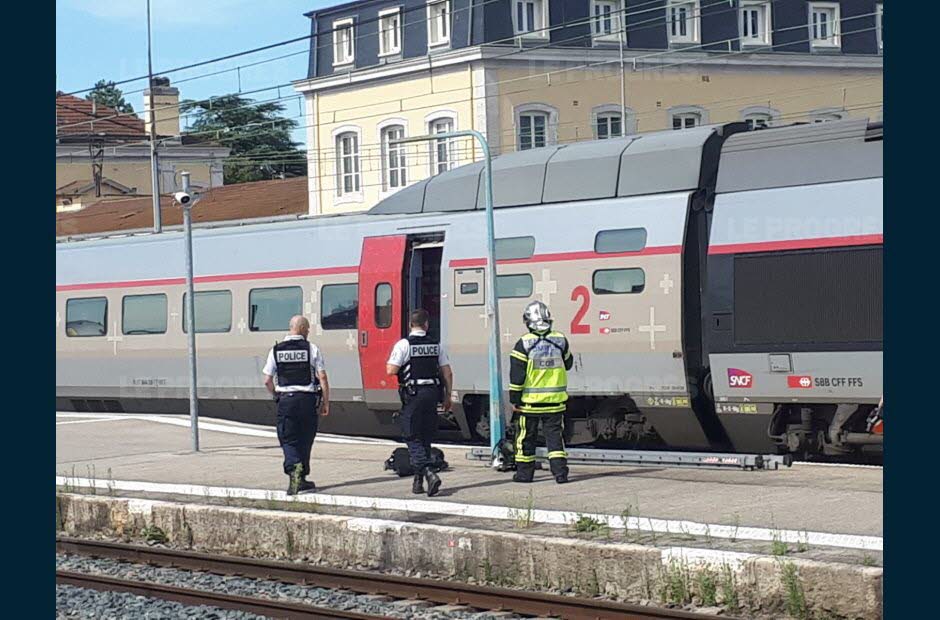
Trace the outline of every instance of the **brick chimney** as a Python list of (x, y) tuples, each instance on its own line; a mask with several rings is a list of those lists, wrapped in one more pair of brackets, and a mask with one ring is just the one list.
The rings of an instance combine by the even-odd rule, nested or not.
[(144, 90), (144, 111), (145, 129), (149, 134), (150, 128), (150, 95), (152, 89), (153, 95), (153, 104), (155, 112), (156, 132), (158, 136), (178, 136), (180, 132), (179, 109), (179, 90), (171, 86), (169, 78), (161, 77), (154, 77), (150, 89)]

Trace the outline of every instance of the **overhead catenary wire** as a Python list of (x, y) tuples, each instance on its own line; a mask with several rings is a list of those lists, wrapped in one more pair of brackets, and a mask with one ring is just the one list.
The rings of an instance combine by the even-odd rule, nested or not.
[[(631, 73), (637, 73), (654, 70), (659, 70), (666, 67), (673, 67), (691, 64), (703, 64), (725, 59), (732, 55), (751, 54), (757, 49), (773, 48), (772, 43), (761, 47), (724, 53), (720, 56), (691, 59), (667, 65), (649, 67), (645, 69), (637, 69)], [(512, 78), (494, 83), (494, 85), (523, 80), (528, 81), (561, 73), (593, 67), (620, 61), (614, 60), (602, 60), (534, 75), (524, 76), (520, 78)], [(464, 98), (441, 103), (437, 103), (410, 109), (411, 111), (469, 102), (475, 99), (483, 99), (493, 96), (502, 96), (543, 89), (542, 87), (526, 89), (477, 97)], [(634, 61), (641, 61), (646, 58), (668, 54), (687, 52), (690, 48), (686, 47), (679, 50), (665, 50), (635, 57)], [(388, 111), (371, 115), (342, 119), (342, 122), (365, 119), (388, 114)], [(709, 46), (732, 42), (742, 37), (733, 37), (722, 41), (712, 42), (693, 47)], [(208, 130), (199, 132), (186, 132), (190, 136), (218, 134), (218, 130)], [(841, 33), (842, 36), (875, 30), (876, 28), (865, 28), (853, 31)], [(439, 91), (437, 93), (465, 91), (473, 87), (464, 86), (446, 91)], [(137, 145), (133, 142), (116, 145), (109, 145), (109, 148), (121, 148)], [(791, 45), (808, 42), (811, 38), (790, 42), (786, 44)], [(306, 113), (295, 117), (283, 118), (279, 121), (291, 120), (305, 117)], [(769, 35), (775, 32), (794, 29), (798, 27), (791, 27), (787, 28), (769, 31)], [(351, 109), (366, 107), (373, 107), (379, 104), (368, 104)], [(312, 125), (305, 125), (291, 129), (306, 128)], [(413, 98), (427, 96), (423, 94), (409, 97)], [(246, 105), (259, 105), (261, 102), (254, 102)], [(263, 123), (264, 125), (277, 122), (276, 120)], [(334, 119), (330, 122), (337, 122), (334, 111)], [(797, 28), (805, 28), (805, 25), (801, 25)], [(295, 98), (300, 95), (294, 95), (290, 98)], [(141, 144), (146, 142), (141, 140)], [(403, 97), (400, 101), (404, 101)]]
[[(318, 182), (320, 191), (327, 193), (335, 193), (339, 187), (335, 182), (343, 175), (335, 170), (334, 172), (321, 174), (314, 177)], [(418, 158), (406, 158), (405, 170), (410, 178), (415, 166), (431, 165), (432, 159), (425, 155)], [(360, 181), (356, 193), (368, 188), (377, 188), (388, 189), (386, 180), (374, 183), (364, 183)], [(849, 106), (846, 111), (853, 110), (870, 109), (879, 107), (884, 103), (881, 101), (875, 101), (853, 106)], [(95, 217), (96, 213), (80, 211), (68, 214), (70, 218)], [(142, 194), (131, 197), (117, 197), (112, 201), (104, 201), (104, 204), (135, 198), (142, 198), (149, 195)], [(799, 117), (807, 112), (806, 110), (802, 110), (783, 115), (779, 118)], [(421, 176), (407, 181), (404, 186), (408, 186), (413, 183), (429, 177)], [(565, 144), (580, 141), (576, 139), (560, 140), (557, 144)], [(818, 140), (818, 142), (831, 141), (842, 137), (826, 137)], [(473, 148), (464, 148), (463, 151), (467, 153), (472, 152)], [(379, 157), (369, 157), (368, 160), (377, 160)], [(312, 178), (309, 173), (303, 178)], [(331, 183), (323, 183), (324, 179)], [(393, 188), (397, 191), (402, 188)], [(360, 166), (360, 175), (362, 170)]]
[[(531, 34), (544, 32), (549, 33), (555, 30), (560, 30), (578, 25), (582, 25), (596, 21), (596, 17), (590, 16), (586, 18), (579, 18), (533, 30), (488, 42), (483, 45), (491, 46), (522, 39)], [(563, 44), (595, 35), (590, 32), (586, 34), (579, 35), (558, 41), (552, 41), (539, 45), (522, 47), (502, 55), (496, 56), (490, 59), (494, 60), (521, 53), (525, 53)], [(231, 95), (242, 95), (294, 86), (289, 82), (251, 91), (240, 91), (212, 97), (200, 101), (210, 101), (215, 98)], [(135, 112), (123, 112), (112, 115), (60, 126), (60, 128), (67, 128), (91, 122), (131, 116), (137, 117)], [(633, 13), (627, 12), (639, 7), (657, 3), (661, 0), (651, 0), (642, 4), (618, 10), (614, 13), (624, 13), (620, 17), (625, 18), (631, 15), (644, 13), (657, 9), (647, 9)], [(645, 29), (651, 26), (637, 27), (648, 22), (641, 22), (637, 24), (632, 24), (628, 27), (625, 26), (615, 34), (622, 34), (628, 31), (636, 31)], [(176, 104), (168, 104), (154, 109), (157, 111), (163, 111), (169, 109), (180, 108), (188, 103), (184, 101)], [(710, 4), (703, 5), (702, 9), (715, 5), (723, 4), (726, 0), (715, 0)], [(473, 5), (478, 8), (490, 3), (502, 0), (484, 0), (480, 5)], [(237, 70), (239, 66), (214, 73), (208, 75), (213, 75)], [(373, 33), (358, 34), (355, 38), (373, 37)], [(668, 21), (668, 17), (648, 20), (650, 22), (657, 22)], [(302, 53), (309, 52), (309, 48), (302, 51), (280, 57), (284, 58)], [(270, 59), (244, 66), (246, 67), (261, 64), (275, 60)], [(430, 18), (408, 24), (421, 23), (426, 23)], [(456, 9), (454, 13), (469, 10), (469, 7), (465, 9)], [(137, 93), (148, 90), (145, 88), (130, 92)], [(367, 20), (361, 23), (370, 23), (377, 20)], [(773, 3), (786, 0), (768, 0)], [(303, 95), (295, 95), (287, 98), (295, 98)], [(256, 101), (245, 105), (256, 105)], [(76, 93), (63, 93), (67, 95)], [(700, 16), (696, 13), (695, 17)]]

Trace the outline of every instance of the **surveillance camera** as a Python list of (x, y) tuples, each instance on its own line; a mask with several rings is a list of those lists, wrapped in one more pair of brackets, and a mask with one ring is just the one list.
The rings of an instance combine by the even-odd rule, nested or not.
[(174, 197), (175, 201), (182, 206), (188, 206), (193, 202), (194, 196), (187, 192), (182, 191), (174, 193)]

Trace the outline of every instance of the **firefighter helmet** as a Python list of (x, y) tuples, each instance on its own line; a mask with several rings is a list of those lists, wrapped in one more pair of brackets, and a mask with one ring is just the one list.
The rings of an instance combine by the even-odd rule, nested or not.
[(532, 301), (526, 307), (524, 311), (523, 318), (525, 325), (530, 331), (538, 333), (546, 332), (550, 330), (553, 322), (550, 311), (547, 305), (540, 301)]

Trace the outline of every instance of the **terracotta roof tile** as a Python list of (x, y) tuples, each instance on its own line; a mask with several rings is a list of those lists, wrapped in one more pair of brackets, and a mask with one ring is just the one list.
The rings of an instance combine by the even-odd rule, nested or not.
[[(214, 188), (205, 193), (193, 211), (193, 223), (233, 220), (303, 214), (308, 211), (307, 177), (236, 184)], [(153, 226), (152, 202), (150, 196), (133, 198), (97, 201), (78, 211), (56, 213), (56, 236), (62, 236), (110, 232), (148, 228)], [(162, 223), (166, 226), (180, 225), (182, 221), (181, 211), (170, 196), (161, 196)]]
[(98, 104), (94, 106), (92, 101), (69, 95), (58, 95), (56, 99), (56, 124), (57, 136), (79, 136), (102, 135), (113, 137), (141, 138), (146, 136), (144, 121), (134, 114), (130, 114), (113, 118), (108, 118), (119, 113), (112, 108)]

